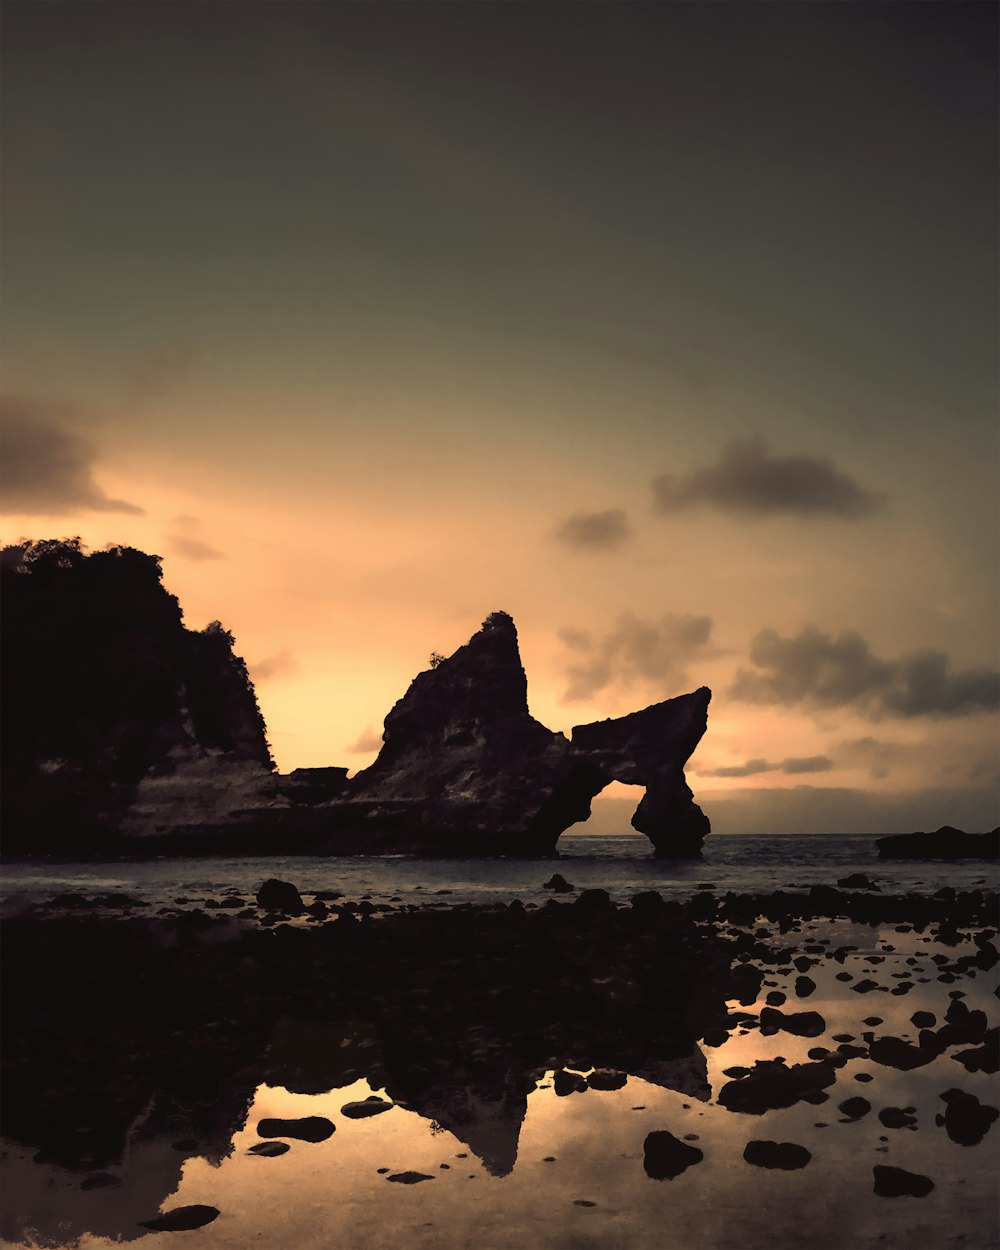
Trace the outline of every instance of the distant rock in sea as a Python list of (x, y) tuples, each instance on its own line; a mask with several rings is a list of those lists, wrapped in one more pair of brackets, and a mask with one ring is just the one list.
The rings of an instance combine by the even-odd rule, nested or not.
[(142, 853), (375, 853), (548, 855), (568, 826), (590, 817), (592, 799), (613, 780), (646, 788), (631, 823), (666, 857), (696, 857), (710, 826), (685, 781), (684, 766), (706, 730), (710, 691), (704, 687), (629, 715), (573, 728), (571, 740), (531, 717), (514, 620), (505, 612), (492, 612), (468, 643), (419, 674), (386, 717), (381, 751), (373, 764), (349, 781), (342, 767), (298, 769), (283, 777), (275, 772), (252, 682), (228, 632), (216, 622), (200, 633), (185, 629), (177, 600), (162, 587), (159, 558), (125, 547), (86, 554), (79, 541), (25, 542), (2, 552), (5, 718), (9, 740), (5, 817), (6, 853), (16, 855)]
[(878, 839), (876, 843), (880, 858), (902, 858), (953, 859), (971, 858), (994, 859), (1000, 857), (1000, 826), (988, 833), (971, 834), (950, 826), (944, 826), (933, 832), (917, 832), (910, 834), (889, 836)]

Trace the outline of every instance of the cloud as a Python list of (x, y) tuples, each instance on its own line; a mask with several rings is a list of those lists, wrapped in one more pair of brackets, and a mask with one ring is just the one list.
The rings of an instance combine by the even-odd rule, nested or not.
[(713, 620), (709, 617), (668, 614), (657, 622), (647, 623), (627, 612), (619, 617), (614, 629), (597, 639), (587, 632), (571, 628), (561, 630), (559, 636), (576, 657), (568, 666), (569, 683), (562, 701), (566, 703), (584, 700), (610, 686), (629, 686), (640, 680), (654, 683), (666, 692), (677, 689), (687, 683), (687, 665), (696, 659), (707, 659), (719, 654), (709, 643)]
[(825, 756), (812, 756), (810, 757), (791, 757), (779, 762), (770, 762), (765, 759), (752, 759), (742, 765), (721, 767), (709, 770), (698, 770), (697, 775), (703, 777), (739, 778), (771, 772), (781, 772), (785, 774), (800, 774), (830, 771), (834, 767), (832, 759)]
[(821, 755), (806, 757), (790, 757), (781, 762), (781, 771), (785, 774), (800, 774), (830, 771), (833, 767), (833, 762), (829, 757)]
[(197, 539), (176, 535), (168, 535), (167, 540), (170, 550), (175, 554), (185, 559), (198, 562), (225, 559), (225, 555), (209, 545)]
[(144, 510), (126, 501), (108, 497), (93, 478), (97, 451), (85, 436), (67, 427), (68, 409), (58, 404), (46, 404), (22, 398), (6, 397), (0, 406), (0, 473), (2, 477), (2, 512), (49, 516), (84, 511), (118, 512), (142, 516)]
[(569, 546), (601, 550), (608, 550), (620, 547), (632, 533), (625, 510), (614, 509), (606, 511), (591, 513), (576, 513), (561, 524), (555, 534), (557, 539)]
[(294, 657), (286, 649), (276, 654), (248, 666), (250, 674), (254, 681), (265, 681), (272, 678), (293, 675), (298, 669), (298, 664)]
[(881, 500), (827, 460), (804, 456), (779, 456), (771, 454), (766, 443), (760, 439), (730, 442), (716, 463), (681, 475), (661, 475), (652, 482), (656, 511), (671, 513), (702, 504), (745, 516), (791, 515), (798, 517), (832, 516), (843, 518), (856, 518), (869, 514), (878, 507)]
[(890, 661), (873, 656), (867, 641), (855, 631), (842, 632), (837, 639), (809, 625), (795, 637), (782, 637), (772, 629), (760, 631), (751, 642), (750, 657), (755, 669), (739, 669), (727, 696), (739, 702), (792, 706), (801, 703), (822, 707), (852, 706), (875, 721), (885, 716), (961, 715), (1000, 706), (1000, 672), (981, 668), (951, 673), (945, 653), (927, 650)]
[(369, 754), (380, 749), (382, 745), (382, 737), (369, 727), (352, 746), (346, 747), (347, 753), (358, 754)]

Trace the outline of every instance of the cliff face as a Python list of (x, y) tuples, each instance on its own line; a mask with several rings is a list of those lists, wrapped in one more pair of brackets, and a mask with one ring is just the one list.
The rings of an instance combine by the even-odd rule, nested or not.
[(530, 717), (514, 622), (505, 612), (493, 613), (470, 642), (417, 678), (386, 718), (383, 750), (374, 764), (349, 783), (348, 802), (369, 805), (364, 822), (377, 826), (424, 831), (428, 843), (453, 841), (468, 851), (551, 854), (562, 831), (590, 815), (591, 801), (612, 779), (647, 787), (631, 824), (650, 838), (659, 853), (683, 857), (697, 854), (710, 823), (693, 801), (682, 770), (706, 729), (710, 691), (704, 688), (621, 718), (574, 728), (571, 742)]
[(341, 768), (296, 770), (284, 778), (275, 773), (252, 683), (228, 633), (216, 622), (200, 633), (185, 629), (177, 600), (162, 587), (159, 558), (125, 547), (86, 555), (77, 541), (26, 543), (2, 552), (4, 731), (4, 843), (7, 854), (94, 854), (130, 850), (245, 854), (287, 852), (547, 855), (554, 851), (561, 832), (590, 815), (592, 798), (614, 779), (646, 787), (632, 822), (663, 855), (696, 856), (709, 826), (685, 783), (683, 767), (705, 730), (710, 692), (705, 688), (619, 719), (576, 727), (571, 741), (531, 717), (514, 621), (504, 612), (493, 613), (467, 644), (416, 677), (386, 718), (383, 748), (375, 762), (351, 781)]
[(374, 765), (355, 776), (348, 789), (348, 802), (367, 806), (365, 824), (398, 829), (401, 835), (421, 834), (429, 844), (453, 842), (466, 852), (551, 853), (562, 830), (590, 814), (590, 799), (608, 783), (601, 771), (575, 752), (566, 738), (547, 729), (528, 712), (526, 676), (521, 665), (514, 622), (505, 612), (493, 613), (468, 643), (438, 665), (418, 675), (385, 719), (384, 745)]
[(27, 543), (4, 549), (0, 565), (4, 626), (3, 677), (4, 838), (6, 851), (72, 850), (83, 841), (117, 831), (145, 778), (175, 774), (180, 765), (211, 758), (266, 778), (273, 768), (263, 722), (245, 666), (233, 651), (233, 638), (216, 624), (200, 633), (185, 629), (177, 600), (163, 589), (158, 558), (127, 547), (86, 554), (76, 540)]

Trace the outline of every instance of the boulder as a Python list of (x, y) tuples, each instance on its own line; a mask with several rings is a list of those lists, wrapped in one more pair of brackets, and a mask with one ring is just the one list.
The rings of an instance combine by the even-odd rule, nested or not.
[(704, 1157), (703, 1151), (680, 1140), (667, 1130), (651, 1132), (645, 1139), (643, 1167), (649, 1178), (660, 1180), (671, 1180), (682, 1173), (689, 1167), (702, 1161)]
[(745, 1161), (757, 1167), (790, 1171), (804, 1168), (812, 1158), (811, 1152), (801, 1145), (786, 1142), (780, 1143), (768, 1140), (754, 1140), (747, 1143), (743, 1156)]
[(879, 1196), (888, 1197), (910, 1196), (923, 1198), (933, 1190), (935, 1184), (928, 1177), (912, 1173), (900, 1168), (878, 1165), (873, 1168), (874, 1184), (874, 1193)]
[(256, 900), (259, 907), (268, 911), (284, 912), (289, 915), (300, 915), (304, 910), (303, 902), (297, 888), (291, 883), (277, 879), (268, 879), (263, 882), (256, 894)]

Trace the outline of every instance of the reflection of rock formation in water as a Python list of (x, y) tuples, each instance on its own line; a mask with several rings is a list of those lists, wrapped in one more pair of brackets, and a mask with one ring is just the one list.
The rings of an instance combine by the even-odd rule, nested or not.
[[(569, 904), (537, 913), (463, 911), (391, 917), (369, 924), (346, 919), (318, 930), (237, 931), (220, 922), (199, 939), (188, 922), (123, 921), (107, 926), (92, 921), (7, 922), (3, 949), (3, 1135), (77, 1177), (49, 1218), (83, 1218), (79, 1182), (101, 1171), (123, 1179), (99, 1200), (109, 1212), (121, 1208), (119, 1232), (131, 1233), (138, 1159), (147, 1160), (140, 1219), (155, 1213), (148, 1177), (155, 1174), (170, 1193), (186, 1151), (217, 1159), (225, 1155), (256, 1087), (263, 1082), (306, 1093), (341, 1088), (363, 1077), (415, 1112), (454, 1132), (498, 1176), (511, 1170), (528, 1095), (547, 1067), (610, 1068), (696, 1095), (702, 1074), (694, 1041), (726, 1020), (726, 999), (738, 993), (726, 949), (712, 936), (687, 927), (668, 909), (658, 922), (625, 909), (595, 916)], [(17, 1239), (20, 1213), (7, 1202), (3, 1235)]]
[(252, 684), (230, 636), (217, 622), (200, 633), (184, 629), (177, 600), (163, 589), (158, 558), (126, 547), (86, 555), (76, 542), (24, 543), (3, 551), (4, 670), (7, 767), (5, 845), (7, 853), (108, 852), (120, 844), (146, 853), (315, 851), (350, 853), (391, 850), (436, 854), (551, 854), (562, 831), (590, 815), (592, 798), (614, 779), (646, 787), (632, 823), (665, 855), (696, 856), (709, 827), (684, 780), (684, 765), (706, 729), (710, 692), (704, 688), (624, 717), (575, 728), (571, 742), (530, 716), (515, 624), (505, 612), (493, 612), (467, 644), (416, 677), (386, 718), (383, 746), (376, 762), (350, 781), (343, 768), (299, 769), (284, 777), (275, 774)]

